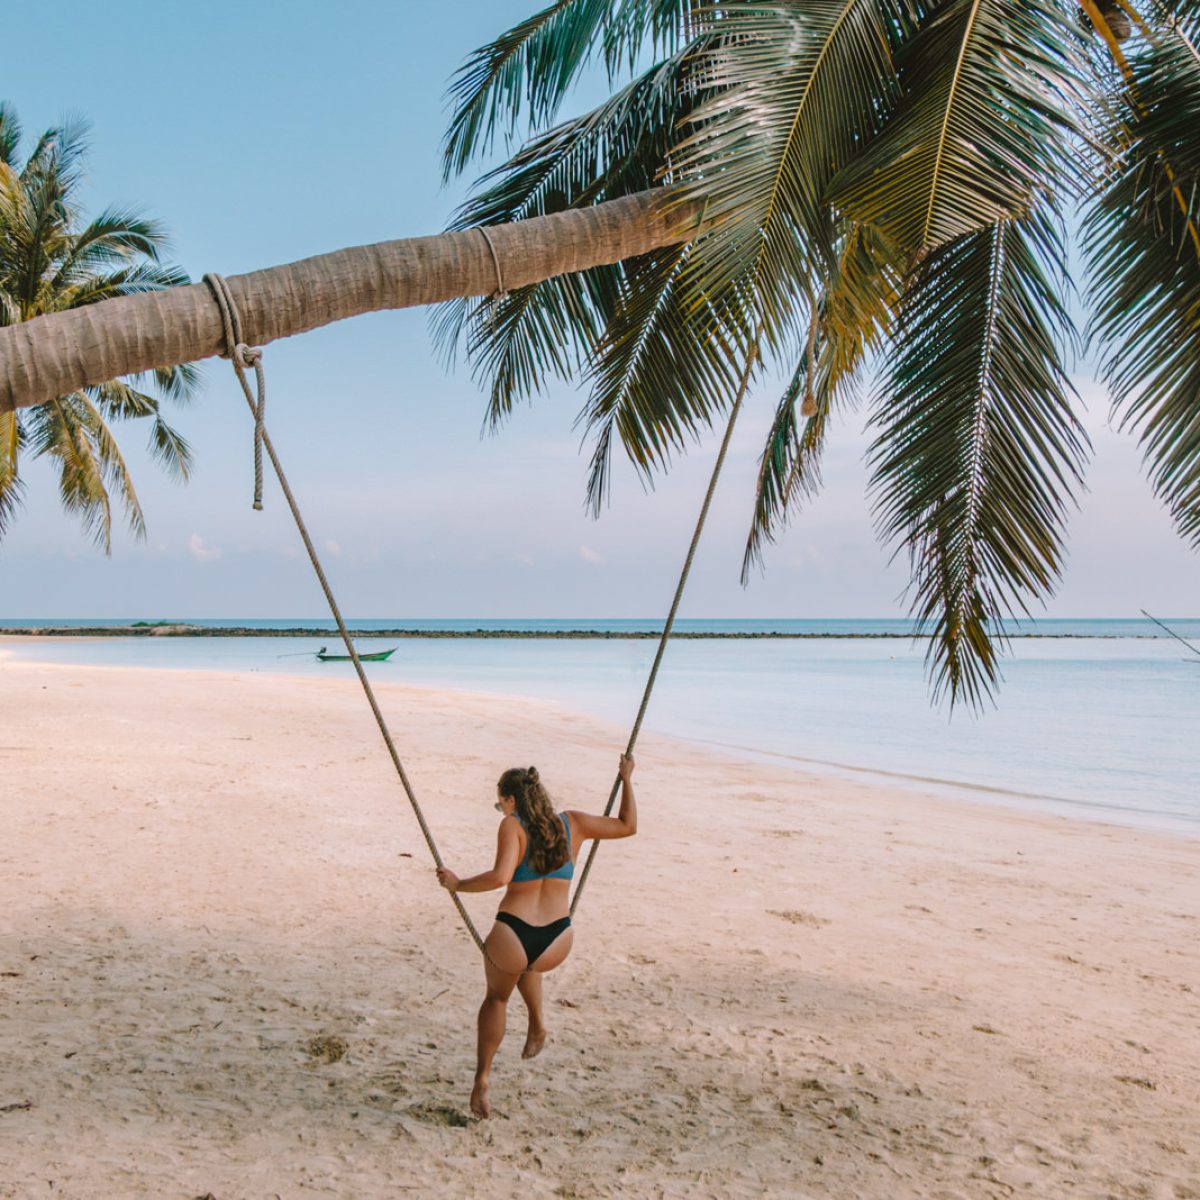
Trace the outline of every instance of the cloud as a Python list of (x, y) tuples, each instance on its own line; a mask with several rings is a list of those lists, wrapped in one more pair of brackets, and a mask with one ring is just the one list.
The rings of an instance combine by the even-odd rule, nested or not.
[(516, 556), (516, 561), (524, 566), (531, 567), (535, 566), (535, 562), (534, 558), (526, 554), (520, 554)]
[(221, 558), (223, 552), (218, 548), (207, 546), (202, 536), (197, 533), (193, 533), (188, 540), (187, 547), (193, 558), (200, 562), (213, 561)]
[(324, 548), (327, 552), (335, 557), (340, 557), (342, 554), (342, 546), (336, 541), (328, 538), (324, 543)]
[(605, 558), (586, 544), (582, 544), (579, 548), (579, 556), (586, 562), (599, 565), (605, 563)]

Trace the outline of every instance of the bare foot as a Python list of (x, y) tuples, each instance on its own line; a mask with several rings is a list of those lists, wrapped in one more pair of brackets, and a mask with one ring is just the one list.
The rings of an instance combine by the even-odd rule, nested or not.
[(528, 1032), (527, 1039), (522, 1052), (522, 1058), (531, 1059), (537, 1056), (543, 1048), (546, 1040), (546, 1031), (543, 1027), (535, 1030), (531, 1027)]
[(470, 1107), (473, 1114), (477, 1117), (483, 1119), (490, 1117), (491, 1113), (489, 1099), (489, 1079), (476, 1077), (470, 1099)]

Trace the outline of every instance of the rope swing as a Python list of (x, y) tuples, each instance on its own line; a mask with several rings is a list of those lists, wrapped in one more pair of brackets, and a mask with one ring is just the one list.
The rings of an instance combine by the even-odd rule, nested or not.
[[(254, 509), (262, 510), (263, 450), (270, 461), (332, 615), (406, 795), (436, 867), (443, 867), (443, 860), (401, 760), (386, 721), (347, 628), (283, 468), (265, 427), (266, 386), (262, 350), (245, 344), (238, 308), (227, 282), (220, 274), (205, 274), (204, 281), (212, 292), (221, 315), (226, 350), (254, 420), (254, 462), (255, 466)], [(722, 469), (734, 429), (757, 360), (760, 331), (755, 334), (687, 554), (627, 745), (626, 756), (633, 753)], [(457, 893), (448, 892), (477, 948), (487, 957), (483, 939)], [(598, 842), (593, 841), (569, 907), (574, 916), (598, 849)], [(499, 292), (504, 292), (499, 261), (486, 230), (480, 227), (495, 262)], [(620, 774), (615, 779), (603, 814), (610, 815), (620, 790)], [(252, 391), (247, 375), (249, 368), (254, 370), (256, 387)]]

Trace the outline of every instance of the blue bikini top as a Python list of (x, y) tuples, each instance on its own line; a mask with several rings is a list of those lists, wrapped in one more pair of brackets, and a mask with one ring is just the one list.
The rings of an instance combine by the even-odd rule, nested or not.
[(527, 846), (525, 854), (512, 877), (512, 882), (522, 882), (546, 879), (562, 879), (569, 880), (573, 878), (574, 864), (571, 855), (571, 834), (569, 821), (565, 813), (559, 813), (566, 831), (567, 849), (567, 859), (558, 869), (540, 875), (528, 864), (529, 850), (529, 838), (526, 830)]

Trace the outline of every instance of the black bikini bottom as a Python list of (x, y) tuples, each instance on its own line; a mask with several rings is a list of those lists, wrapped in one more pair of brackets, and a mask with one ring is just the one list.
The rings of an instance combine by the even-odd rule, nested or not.
[(571, 924), (571, 918), (567, 916), (545, 925), (540, 926), (532, 925), (507, 912), (501, 911), (496, 914), (496, 921), (509, 926), (516, 934), (527, 956), (527, 966), (531, 966), (546, 950)]

